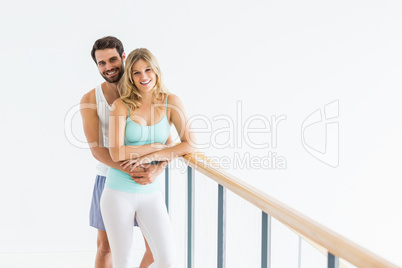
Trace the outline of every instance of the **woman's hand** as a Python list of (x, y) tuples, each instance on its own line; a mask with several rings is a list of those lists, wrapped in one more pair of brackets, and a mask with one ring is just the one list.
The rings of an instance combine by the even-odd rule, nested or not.
[(121, 162), (120, 165), (121, 167), (122, 165), (123, 169), (125, 169), (134, 164), (137, 160), (138, 159), (133, 159), (131, 160), (126, 160)]
[(143, 164), (147, 164), (153, 162), (154, 160), (155, 159), (151, 156), (153, 155), (145, 155), (147, 156), (143, 156), (136, 159), (123, 161), (120, 165), (125, 169), (131, 166), (130, 172), (131, 172), (137, 167)]
[(135, 170), (131, 173), (130, 174), (132, 178), (135, 182), (140, 184), (142, 185), (146, 185), (150, 183), (153, 183), (158, 176), (163, 172), (167, 164), (167, 162), (161, 162), (157, 164), (143, 164), (139, 166), (140, 168)]
[(139, 158), (134, 162), (136, 163), (133, 163), (132, 168), (130, 169), (130, 173), (131, 172), (137, 167), (143, 164), (147, 164), (153, 162), (155, 160), (152, 156), (152, 154), (144, 156), (143, 156)]

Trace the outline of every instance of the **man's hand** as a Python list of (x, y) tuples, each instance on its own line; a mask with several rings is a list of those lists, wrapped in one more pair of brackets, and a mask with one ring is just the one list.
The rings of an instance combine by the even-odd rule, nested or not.
[(146, 185), (150, 183), (153, 183), (158, 176), (163, 172), (167, 164), (168, 163), (163, 161), (156, 164), (142, 164), (138, 166), (141, 168), (137, 168), (133, 170), (130, 174), (135, 182), (140, 184), (142, 185)]

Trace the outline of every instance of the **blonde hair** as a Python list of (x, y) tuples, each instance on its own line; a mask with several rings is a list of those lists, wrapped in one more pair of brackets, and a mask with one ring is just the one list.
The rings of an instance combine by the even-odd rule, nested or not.
[(148, 63), (156, 75), (156, 81), (155, 86), (153, 89), (153, 94), (156, 100), (164, 100), (168, 92), (167, 88), (164, 85), (162, 81), (162, 74), (157, 60), (153, 54), (149, 50), (145, 48), (138, 48), (131, 52), (126, 59), (124, 75), (118, 85), (118, 89), (120, 94), (120, 98), (129, 106), (130, 110), (135, 110), (141, 106), (141, 101), (142, 97), (139, 90), (135, 85), (134, 81), (132, 77), (132, 69), (135, 63), (142, 59), (143, 60)]

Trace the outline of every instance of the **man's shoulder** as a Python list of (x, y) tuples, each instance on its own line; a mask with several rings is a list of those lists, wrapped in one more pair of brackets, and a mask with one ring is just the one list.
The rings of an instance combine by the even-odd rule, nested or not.
[(84, 94), (81, 99), (81, 103), (92, 103), (96, 104), (96, 99), (95, 88), (91, 90)]

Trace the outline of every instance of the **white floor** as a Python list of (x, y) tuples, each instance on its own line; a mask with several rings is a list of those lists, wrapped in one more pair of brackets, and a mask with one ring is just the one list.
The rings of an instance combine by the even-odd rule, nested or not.
[[(82, 252), (59, 252), (37, 253), (0, 253), (0, 267), (5, 268), (73, 268), (87, 268), (94, 267), (95, 251), (86, 251)], [(139, 266), (139, 260), (141, 259), (143, 252), (142, 250), (136, 250), (134, 254), (134, 258), (138, 261), (134, 261), (135, 268)]]

